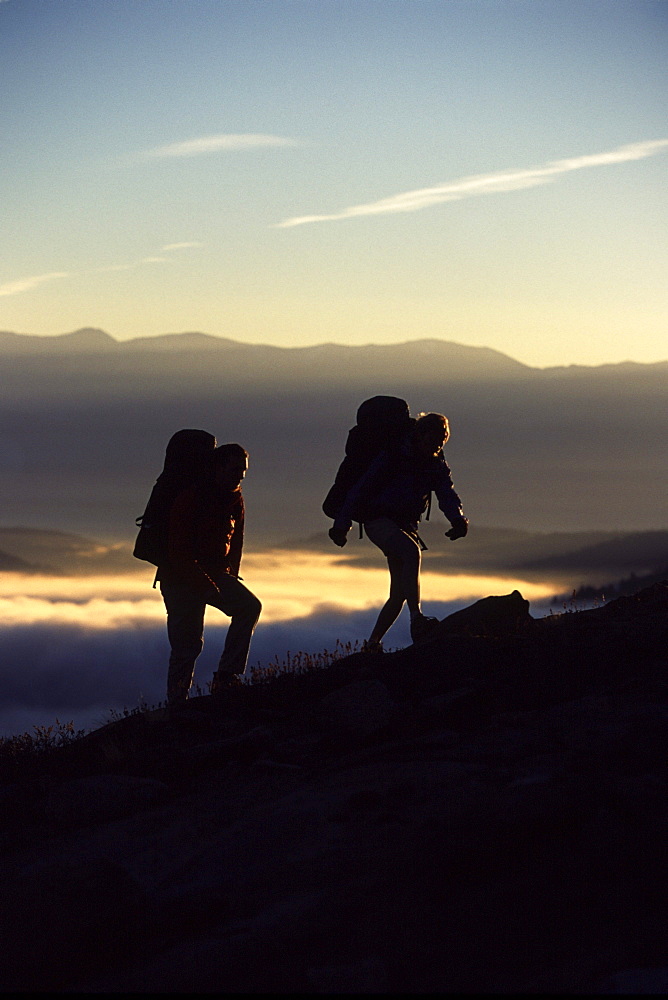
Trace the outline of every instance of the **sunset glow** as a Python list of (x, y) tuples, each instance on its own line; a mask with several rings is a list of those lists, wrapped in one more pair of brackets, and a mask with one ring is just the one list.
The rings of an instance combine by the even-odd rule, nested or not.
[(497, 349), (533, 366), (662, 360), (666, 355), (666, 241), (665, 3), (621, 0), (351, 0), (268, 3), (9, 0), (0, 4), (0, 83), (7, 110), (3, 136), (3, 264), (0, 273), (0, 329), (49, 337), (90, 325), (121, 340), (188, 330), (288, 348), (327, 342), (388, 344), (430, 336)]

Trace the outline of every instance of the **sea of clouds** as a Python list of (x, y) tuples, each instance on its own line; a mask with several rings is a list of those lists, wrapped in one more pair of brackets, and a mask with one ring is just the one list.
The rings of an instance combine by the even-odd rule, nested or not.
[[(164, 699), (169, 651), (165, 626), (143, 622), (116, 628), (89, 628), (78, 625), (47, 622), (2, 629), (3, 656), (0, 665), (0, 738), (33, 731), (35, 726), (49, 726), (72, 721), (76, 729), (94, 730), (125, 709), (132, 710), (142, 704), (157, 705)], [(258, 625), (252, 643), (247, 671), (287, 661), (300, 652), (314, 655), (335, 649), (337, 644), (360, 643), (369, 635), (378, 609), (351, 612), (339, 607), (323, 606), (307, 617)], [(205, 625), (205, 647), (197, 662), (194, 686), (205, 692), (224, 644), (228, 618), (209, 608)], [(408, 614), (406, 608), (386, 637), (386, 649), (402, 648), (410, 643)], [(427, 602), (422, 603), (424, 612), (442, 618), (470, 602)]]

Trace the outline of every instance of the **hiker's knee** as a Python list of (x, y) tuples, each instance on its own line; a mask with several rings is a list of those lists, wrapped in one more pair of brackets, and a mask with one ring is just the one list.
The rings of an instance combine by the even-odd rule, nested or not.
[(245, 622), (250, 622), (254, 625), (258, 620), (262, 611), (262, 605), (259, 599), (251, 592), (247, 590), (243, 594), (236, 607), (232, 609), (232, 617), (237, 617)]
[(405, 596), (403, 590), (398, 583), (396, 587), (392, 587), (387, 601), (385, 605), (386, 611), (391, 611), (397, 615), (401, 612), (405, 601)]
[(249, 616), (254, 618), (256, 622), (261, 615), (262, 609), (262, 605), (259, 599), (253, 594), (249, 593), (249, 598), (247, 612)]

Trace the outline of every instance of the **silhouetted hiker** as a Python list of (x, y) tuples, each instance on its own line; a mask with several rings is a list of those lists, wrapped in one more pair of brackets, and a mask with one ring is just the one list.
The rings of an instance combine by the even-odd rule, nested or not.
[[(156, 481), (143, 514), (135, 520), (139, 530), (133, 552), (135, 557), (159, 566), (166, 562), (169, 515), (173, 501), (181, 490), (193, 484), (207, 468), (216, 446), (216, 438), (208, 432), (200, 429), (182, 429), (173, 434), (166, 447), (163, 470)], [(157, 581), (156, 573), (154, 588)]]
[(455, 491), (442, 448), (449, 438), (449, 425), (446, 417), (437, 413), (421, 414), (394, 447), (387, 447), (378, 454), (362, 477), (348, 492), (329, 532), (330, 537), (338, 546), (344, 546), (353, 520), (360, 520), (369, 539), (386, 555), (390, 574), (390, 595), (379, 615), (366, 646), (369, 650), (382, 650), (382, 639), (401, 612), (404, 602), (408, 603), (411, 619), (411, 636), (414, 642), (424, 638), (438, 621), (425, 615), (420, 608), (420, 570), (422, 542), (418, 534), (418, 522), (428, 508), (431, 492), (435, 493), (440, 508), (453, 526), (445, 533), (452, 541), (467, 535), (468, 525), (459, 496)]
[(206, 605), (216, 607), (231, 618), (224, 649), (211, 686), (212, 694), (220, 693), (230, 682), (232, 677), (245, 672), (251, 638), (261, 611), (260, 601), (240, 582), (239, 575), (244, 533), (244, 506), (241, 484), (248, 467), (248, 454), (239, 444), (225, 444), (216, 449), (202, 473), (176, 495), (169, 512), (167, 555), (158, 568), (157, 576), (167, 612), (167, 627), (171, 650), (168, 675), (168, 702), (172, 704), (186, 701), (193, 678), (195, 662), (203, 647), (204, 616)]

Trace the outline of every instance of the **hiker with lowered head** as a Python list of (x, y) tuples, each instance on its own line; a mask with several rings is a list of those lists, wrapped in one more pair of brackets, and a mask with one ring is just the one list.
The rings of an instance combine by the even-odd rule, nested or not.
[(218, 694), (245, 671), (252, 635), (261, 611), (260, 601), (244, 586), (239, 577), (244, 535), (244, 503), (241, 486), (248, 467), (248, 453), (239, 444), (226, 444), (214, 449), (199, 476), (175, 496), (169, 513), (167, 555), (157, 574), (167, 613), (167, 627), (171, 650), (168, 675), (168, 702), (172, 704), (186, 701), (192, 683), (196, 660), (203, 647), (204, 616), (207, 604), (232, 617), (223, 651), (211, 685), (211, 694)]
[(431, 491), (435, 494), (440, 508), (452, 526), (445, 534), (452, 540), (465, 537), (469, 523), (463, 513), (461, 501), (455, 490), (442, 449), (449, 437), (449, 425), (446, 417), (438, 413), (421, 414), (393, 446), (385, 447), (371, 463), (368, 469), (348, 492), (329, 532), (330, 538), (339, 546), (345, 545), (353, 519), (362, 522), (367, 536), (386, 556), (390, 573), (390, 594), (379, 615), (366, 646), (371, 651), (382, 651), (382, 638), (399, 616), (405, 601), (409, 607), (411, 636), (414, 642), (425, 638), (439, 620), (423, 615), (420, 604), (420, 571), (422, 543), (418, 534), (418, 523), (428, 507)]

